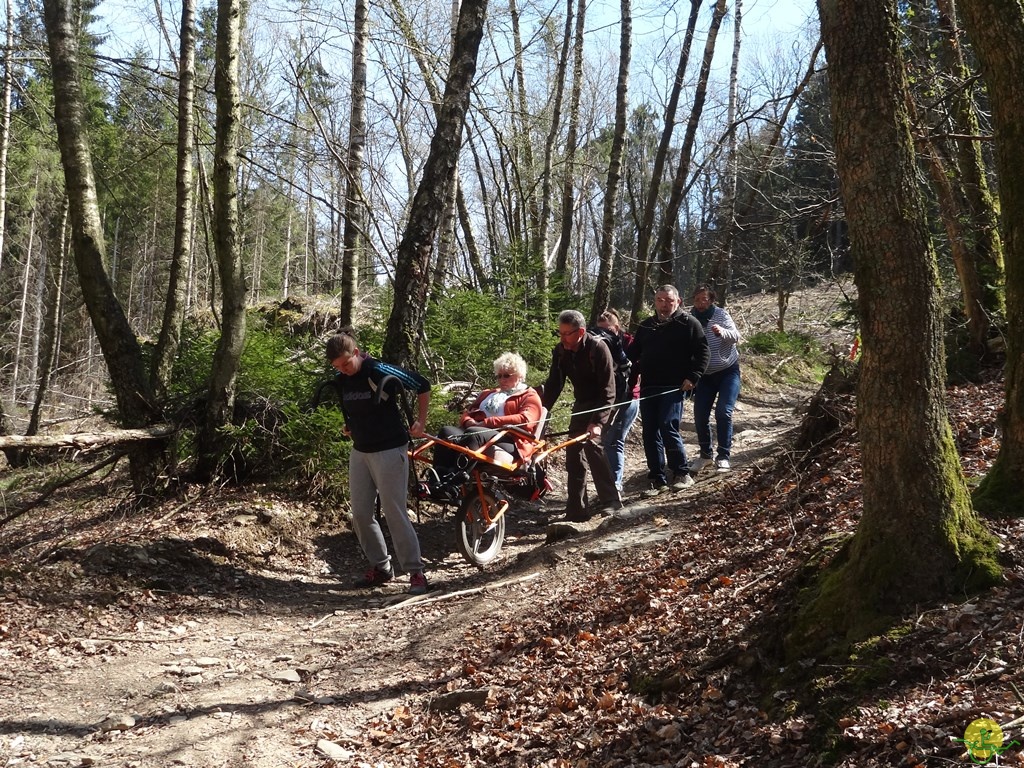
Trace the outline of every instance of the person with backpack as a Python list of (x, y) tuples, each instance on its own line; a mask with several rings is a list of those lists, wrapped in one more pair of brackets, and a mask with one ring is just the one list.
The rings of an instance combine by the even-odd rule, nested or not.
[(615, 480), (616, 488), (621, 492), (623, 488), (624, 460), (626, 439), (639, 414), (639, 384), (630, 382), (631, 363), (625, 352), (632, 340), (632, 335), (622, 330), (618, 313), (613, 309), (608, 309), (599, 315), (597, 332), (601, 332), (609, 346), (615, 365), (616, 399), (612, 414), (603, 431), (602, 444)]
[(562, 392), (566, 379), (573, 385), (574, 401), (569, 426), (570, 438), (587, 434), (591, 439), (569, 445), (566, 450), (567, 490), (566, 521), (585, 522), (595, 513), (589, 506), (584, 458), (589, 466), (598, 498), (600, 511), (609, 512), (621, 508), (622, 504), (610, 467), (601, 445), (601, 436), (615, 398), (614, 364), (607, 343), (587, 331), (585, 317), (577, 310), (565, 310), (558, 315), (558, 334), (561, 340), (553, 349), (550, 369), (542, 390), (542, 404), (550, 411)]
[[(376, 498), (380, 500), (380, 510), (387, 524), (399, 563), (410, 576), (409, 594), (425, 594), (428, 589), (418, 538), (407, 513), (407, 492), (409, 472), (408, 445), (411, 437), (423, 437), (431, 394), (430, 383), (422, 375), (375, 359), (361, 352), (351, 331), (331, 336), (326, 345), (326, 356), (338, 373), (337, 382), (345, 422), (344, 433), (354, 441), (349, 460), (349, 484), (353, 529), (370, 566), (365, 575), (352, 585), (356, 589), (380, 586), (392, 580), (394, 573), (384, 536), (376, 515)], [(410, 427), (406, 428), (399, 402), (402, 388), (414, 391), (417, 396), (417, 416)]]
[[(655, 295), (655, 314), (641, 322), (626, 353), (635, 364), (631, 375), (640, 377), (640, 417), (642, 424), (644, 447), (651, 487), (642, 494), (647, 498), (668, 490), (680, 490), (694, 483), (690, 475), (680, 427), (684, 400), (697, 385), (709, 362), (709, 346), (702, 327), (696, 318), (681, 309), (679, 292), (674, 286), (665, 284), (657, 288)], [(666, 470), (672, 471), (673, 481), (669, 486)]]

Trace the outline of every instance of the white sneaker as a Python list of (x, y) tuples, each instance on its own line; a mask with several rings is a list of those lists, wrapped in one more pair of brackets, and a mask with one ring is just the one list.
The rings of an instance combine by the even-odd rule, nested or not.
[(718, 459), (715, 461), (716, 471), (720, 473), (729, 472), (731, 468), (730, 463), (728, 459)]
[(688, 465), (689, 472), (694, 474), (698, 473), (711, 463), (712, 459), (709, 457), (699, 456), (691, 461)]

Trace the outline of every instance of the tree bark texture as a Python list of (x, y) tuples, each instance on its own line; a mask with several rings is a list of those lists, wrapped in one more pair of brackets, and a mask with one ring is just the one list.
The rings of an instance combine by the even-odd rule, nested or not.
[(355, 0), (353, 24), (352, 77), (348, 151), (346, 165), (345, 217), (342, 238), (343, 257), (342, 261), (340, 319), (343, 326), (352, 325), (359, 275), (359, 251), (363, 230), (365, 209), (361, 184), (363, 161), (366, 137), (366, 76), (367, 70), (365, 50), (368, 31), (368, 0)]
[(854, 256), (863, 352), (857, 392), (857, 424), (863, 472), (863, 516), (854, 537), (823, 580), (820, 595), (804, 615), (819, 630), (856, 636), (872, 630), (872, 621), (994, 579), (999, 570), (992, 558), (993, 541), (974, 515), (961, 472), (946, 409), (943, 333), (937, 264), (926, 226), (926, 216), (916, 181), (915, 158), (907, 108), (908, 94), (900, 52), (895, 0), (818, 0), (828, 66), (838, 170)]
[[(988, 184), (986, 169), (979, 140), (961, 138), (956, 141), (955, 155), (959, 172), (958, 181), (966, 201), (967, 226), (961, 227), (965, 248), (971, 257), (972, 279), (979, 286), (979, 293), (972, 297), (980, 306), (966, 308), (968, 318), (976, 318), (971, 328), (972, 340), (978, 352), (983, 353), (993, 318), (1001, 317), (1005, 311), (1005, 274), (1003, 249), (999, 231), (998, 211)], [(972, 89), (965, 87), (972, 75), (964, 59), (954, 0), (935, 0), (940, 16), (940, 24), (946, 40), (946, 69), (956, 83), (964, 83), (963, 87), (955, 88), (951, 96), (951, 114), (956, 131), (966, 137), (978, 137), (981, 132)]]
[(183, 0), (180, 30), (178, 110), (177, 121), (175, 228), (163, 317), (158, 341), (153, 360), (151, 378), (156, 396), (161, 399), (166, 393), (180, 341), (186, 301), (186, 287), (183, 272), (192, 256), (193, 164), (193, 152), (195, 72), (195, 0)]
[(442, 106), (421, 179), (412, 202), (408, 221), (399, 246), (395, 280), (395, 300), (388, 322), (382, 355), (389, 361), (402, 365), (414, 365), (418, 354), (419, 329), (423, 326), (426, 310), (426, 299), (430, 284), (430, 266), (434, 242), (443, 210), (451, 191), (460, 149), (462, 132), (469, 101), (488, 0), (467, 0), (462, 5)]
[(569, 255), (574, 224), (573, 215), (575, 207), (574, 198), (575, 173), (583, 76), (583, 53), (586, 13), (586, 0), (577, 0), (576, 24), (573, 45), (573, 79), (570, 93), (566, 142), (563, 162), (564, 172), (562, 188), (560, 232), (552, 280), (556, 287), (566, 287), (569, 283)]
[(649, 295), (650, 245), (655, 226), (655, 218), (659, 200), (662, 180), (668, 160), (669, 151), (676, 122), (676, 114), (688, 64), (701, 4), (701, 0), (692, 0), (684, 41), (665, 112), (664, 125), (655, 156), (650, 185), (648, 189), (638, 232), (636, 257), (637, 267), (629, 325), (634, 331), (641, 321), (645, 298)]
[(211, 472), (219, 452), (218, 428), (230, 423), (234, 403), (237, 375), (246, 332), (245, 303), (246, 295), (239, 240), (238, 198), (237, 187), (239, 109), (240, 102), (239, 73), (240, 0), (218, 0), (215, 83), (216, 105), (214, 172), (213, 176), (214, 242), (221, 287), (221, 333), (211, 368), (206, 415), (200, 438), (200, 473)]
[(615, 119), (603, 204), (599, 259), (599, 270), (591, 310), (590, 323), (596, 326), (598, 317), (608, 306), (610, 300), (612, 268), (614, 264), (616, 239), (615, 221), (616, 207), (621, 179), (621, 166), (626, 137), (628, 114), (628, 85), (632, 46), (632, 9), (631, 0), (620, 0), (620, 48), (616, 95)]
[[(121, 422), (127, 427), (145, 427), (157, 418), (139, 343), (116, 296), (104, 266), (105, 245), (88, 140), (85, 131), (84, 102), (78, 75), (78, 35), (73, 21), (75, 4), (66, 0), (45, 0), (43, 13), (50, 53), (54, 92), (54, 113), (69, 205), (74, 259), (83, 296), (109, 372)], [(134, 490), (139, 494), (147, 494), (152, 488), (159, 470), (159, 452), (143, 446), (133, 450), (129, 457)]]
[(1019, 0), (961, 0), (965, 28), (976, 52), (988, 88), (996, 137), (996, 158), (1000, 189), (1002, 235), (1006, 276), (1007, 356), (1005, 375), (1006, 398), (1002, 422), (1003, 437), (998, 458), (975, 494), (976, 503), (986, 510), (1023, 514), (1024, 504), (1024, 120), (1024, 50), (1021, 45), (1024, 35), (1024, 7)]

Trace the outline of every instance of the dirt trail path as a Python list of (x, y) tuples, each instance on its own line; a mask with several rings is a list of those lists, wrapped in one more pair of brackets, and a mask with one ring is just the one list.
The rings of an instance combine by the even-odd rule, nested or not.
[[(263, 767), (332, 765), (316, 745), (333, 750), (334, 765), (356, 764), (367, 723), (380, 714), (425, 706), (458, 661), (456, 648), (487, 647), (491, 626), (509, 623), (552, 600), (614, 555), (628, 557), (629, 546), (654, 546), (674, 533), (673, 511), (693, 505), (711, 485), (742, 484), (759, 460), (786, 448), (786, 432), (798, 422), (793, 401), (741, 399), (735, 418), (734, 472), (720, 476), (706, 470), (692, 489), (631, 506), (632, 515), (578, 526), (571, 537), (548, 545), (549, 520), (561, 500), (558, 486), (547, 506), (518, 505), (510, 519), (506, 544), (498, 561), (482, 571), (467, 565), (454, 552), (454, 521), (435, 507), (421, 509), (419, 528), (433, 588), (426, 597), (408, 602), (403, 578), (376, 592), (349, 592), (331, 569), (348, 576), (362, 567), (351, 535), (303, 537), (296, 519), (316, 520), (310, 510), (248, 490), (220, 495), (214, 504), (156, 510), (148, 520), (116, 520), (107, 543), (48, 553), (36, 581), (3, 580), (0, 614), (0, 754), (3, 765), (232, 766)], [(626, 496), (634, 501), (645, 484), (638, 425), (629, 439)], [(643, 538), (654, 515), (662, 522), (658, 536)], [(685, 436), (692, 451), (692, 424)]]

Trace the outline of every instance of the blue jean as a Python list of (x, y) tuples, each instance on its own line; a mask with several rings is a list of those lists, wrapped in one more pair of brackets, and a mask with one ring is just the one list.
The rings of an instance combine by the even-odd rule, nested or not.
[(660, 388), (641, 389), (640, 412), (644, 448), (648, 469), (648, 478), (658, 485), (666, 483), (666, 465), (677, 476), (687, 472), (687, 462), (684, 444), (679, 430), (683, 407), (684, 393), (676, 388), (670, 389)]
[(609, 420), (602, 433), (602, 445), (613, 475), (617, 489), (621, 492), (623, 485), (623, 477), (625, 442), (629, 432), (639, 413), (639, 402), (635, 399), (631, 399), (623, 403), (616, 405)]
[(733, 435), (732, 413), (740, 391), (741, 377), (738, 362), (728, 368), (712, 374), (705, 374), (699, 381), (694, 393), (693, 402), (695, 428), (701, 455), (706, 458), (712, 458), (713, 452), (710, 418), (713, 404), (716, 424), (717, 458), (729, 460)]

